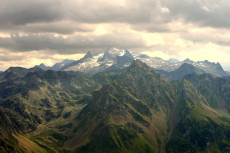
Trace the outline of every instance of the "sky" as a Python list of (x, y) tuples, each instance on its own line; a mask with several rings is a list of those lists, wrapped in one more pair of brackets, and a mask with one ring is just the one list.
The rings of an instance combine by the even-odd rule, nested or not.
[(108, 0), (0, 0), (0, 70), (4, 70), (11, 66), (20, 66), (28, 68), (38, 64), (43, 63), (50, 66), (65, 59), (72, 59), (76, 60), (84, 56), (87, 51), (94, 53), (104, 52), (108, 46), (112, 46), (123, 49), (127, 49), (133, 52), (143, 53), (153, 57), (160, 57), (164, 59), (175, 58), (181, 60), (188, 58), (197, 61), (208, 60), (212, 62), (220, 62), (224, 69), (230, 71), (230, 0), (118, 0), (114, 1)]

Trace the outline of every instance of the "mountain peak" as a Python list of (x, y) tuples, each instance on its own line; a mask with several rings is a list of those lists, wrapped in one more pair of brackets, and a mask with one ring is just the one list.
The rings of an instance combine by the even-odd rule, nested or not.
[(104, 55), (106, 57), (110, 57), (123, 56), (126, 52), (127, 51), (123, 49), (119, 49), (114, 47), (108, 47), (105, 52)]
[(138, 67), (138, 69), (141, 68), (145, 69), (145, 70), (150, 68), (144, 63), (140, 60), (138, 59), (137, 59), (135, 60), (131, 63), (130, 67), (133, 68), (137, 69)]
[(131, 65), (137, 65), (141, 66), (142, 65), (147, 65), (141, 61), (142, 60), (137, 59), (133, 61)]
[(150, 56), (144, 54), (140, 54), (140, 57), (143, 58), (150, 58)]
[(47, 66), (43, 63), (42, 63), (38, 66), (41, 67), (45, 67)]
[(174, 58), (170, 58), (172, 59), (167, 60), (168, 62), (173, 64), (176, 63), (180, 62), (180, 61)]
[(188, 63), (183, 63), (179, 68), (179, 69), (184, 68), (194, 68), (196, 67)]
[(92, 54), (89, 50), (86, 55), (83, 57), (84, 59), (91, 58), (94, 56)]
[(192, 60), (191, 60), (188, 58), (187, 58), (182, 62), (192, 62)]
[(37, 65), (34, 67), (38, 67), (42, 69), (42, 70), (46, 70), (45, 71), (50, 69), (52, 67), (47, 66), (43, 63), (39, 64), (41, 65)]

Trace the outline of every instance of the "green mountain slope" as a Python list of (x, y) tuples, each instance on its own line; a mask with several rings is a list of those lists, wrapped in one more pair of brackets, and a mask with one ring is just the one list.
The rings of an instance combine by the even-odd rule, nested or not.
[[(182, 81), (177, 83), (173, 83), (161, 77), (140, 61), (135, 61), (131, 66), (121, 71), (117, 71), (118, 75), (113, 74), (111, 75), (106, 74), (106, 78), (111, 78), (107, 76), (116, 76), (116, 79), (94, 94), (87, 106), (80, 112), (76, 119), (76, 123), (74, 129), (75, 136), (66, 142), (67, 146), (76, 147), (76, 152), (166, 152), (211, 152), (213, 149), (218, 152), (228, 151), (229, 143), (229, 138), (225, 135), (218, 135), (218, 132), (228, 134), (229, 129), (228, 117), (224, 117), (223, 114), (219, 113), (209, 106), (207, 100), (196, 88), (192, 83), (187, 80)], [(216, 136), (217, 135), (216, 139), (211, 139)]]
[[(78, 152), (82, 153), (133, 152), (143, 153), (150, 152), (164, 153), (197, 152), (230, 152), (230, 115), (229, 111), (230, 91), (230, 82), (226, 80), (207, 74), (191, 74), (186, 76), (183, 80), (172, 82), (156, 73), (144, 63), (136, 60), (129, 67), (119, 70), (100, 73), (95, 75), (90, 78), (85, 76), (72, 74), (64, 72), (44, 71), (37, 69), (26, 69), (20, 68), (20, 70), (12, 68), (0, 75), (0, 112), (1, 116), (0, 133), (3, 137), (0, 142), (6, 142), (9, 146), (0, 144), (2, 150), (6, 150), (12, 147), (18, 149), (14, 152), (32, 151), (37, 152)], [(29, 143), (32, 147), (25, 145)]]
[[(115, 81), (105, 86), (100, 91), (95, 92), (89, 103), (80, 113), (76, 119), (78, 123), (75, 129), (76, 134), (74, 138), (67, 143), (68, 146), (80, 140), (79, 145), (83, 145), (78, 151), (81, 152), (107, 152), (113, 150), (116, 152), (128, 152), (132, 151), (145, 152), (147, 151), (152, 152), (157, 150), (162, 147), (158, 142), (165, 141), (165, 137), (160, 137), (160, 132), (167, 134), (167, 120), (161, 121), (162, 126), (155, 125), (154, 123), (162, 120), (153, 116), (160, 114), (165, 117), (167, 116), (167, 110), (173, 107), (173, 102), (172, 95), (176, 93), (171, 92), (170, 87), (173, 88), (169, 81), (162, 78), (148, 67), (144, 64), (136, 60), (129, 68), (123, 70)], [(168, 89), (163, 90), (167, 85)], [(154, 136), (155, 135), (159, 135), (159, 138)], [(157, 94), (162, 91), (161, 95)], [(86, 145), (84, 145), (85, 141)], [(152, 147), (157, 146), (159, 147)]]
[(229, 114), (230, 112), (230, 82), (224, 79), (216, 77), (212, 75), (206, 74), (204, 74), (199, 76), (197, 75), (190, 75), (186, 77), (186, 79), (193, 83), (193, 84), (205, 98), (207, 101), (209, 106), (213, 108), (214, 109), (220, 110), (222, 112), (226, 112), (226, 114)]
[(166, 152), (224, 152), (229, 152), (230, 140), (229, 138), (230, 130), (229, 118), (224, 116), (215, 110), (210, 107), (208, 101), (200, 93), (195, 87), (192, 83), (186, 80), (183, 80), (182, 87), (183, 85), (182, 92), (183, 95), (181, 101), (183, 104), (182, 118), (173, 130), (173, 132), (170, 138), (166, 148)]
[[(47, 124), (51, 121), (62, 119), (66, 119), (72, 114), (76, 114), (86, 104), (82, 103), (83, 99), (90, 97), (92, 91), (101, 86), (88, 78), (83, 76), (70, 74), (65, 72), (45, 71), (38, 68), (29, 69), (19, 68), (11, 68), (0, 75), (0, 107), (10, 119), (11, 121), (20, 132), (25, 133), (30, 133), (35, 131), (39, 134), (41, 130), (40, 125), (44, 125), (44, 129), (51, 127)], [(36, 127), (39, 125), (39, 128)]]

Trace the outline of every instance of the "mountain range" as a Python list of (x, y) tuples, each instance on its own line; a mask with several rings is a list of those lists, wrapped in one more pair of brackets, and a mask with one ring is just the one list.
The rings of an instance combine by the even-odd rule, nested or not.
[(81, 59), (76, 61), (57, 63), (58, 70), (43, 69), (38, 66), (28, 69), (17, 67), (10, 68), (0, 74), (0, 152), (41, 153), (109, 153), (122, 153), (133, 152), (144, 153), (148, 152), (155, 153), (215, 153), (230, 152), (230, 82), (227, 74), (218, 63), (212, 63), (207, 61), (199, 62), (194, 62), (188, 59), (181, 62), (174, 59), (166, 61), (162, 59), (149, 57), (145, 55), (132, 54), (127, 50), (121, 50), (110, 46), (103, 54), (94, 55), (89, 52)]
[[(132, 61), (138, 59), (145, 63), (150, 67), (154, 69), (158, 72), (163, 72), (165, 76), (165, 74), (172, 74), (172, 71), (176, 71), (178, 69), (184, 64), (189, 64), (200, 70), (198, 71), (204, 71), (202, 72), (208, 73), (221, 77), (225, 77), (229, 75), (229, 73), (224, 71), (220, 64), (218, 63), (213, 63), (206, 60), (205, 61), (201, 61), (195, 62), (189, 59), (188, 58), (183, 61), (180, 61), (176, 59), (163, 60), (163, 59), (156, 57), (150, 57), (146, 55), (142, 54), (132, 53), (127, 50), (122, 49), (118, 49), (114, 47), (108, 47), (104, 53), (94, 55), (89, 51), (84, 57), (79, 60), (75, 61), (71, 60), (65, 60), (60, 63), (58, 63), (51, 67), (48, 67), (43, 64), (39, 64), (41, 65), (37, 66), (44, 70), (49, 70), (47, 69), (58, 71), (56, 70), (66, 71), (81, 72), (89, 75), (93, 75), (100, 72), (109, 71), (113, 70), (120, 69), (127, 67), (131, 64)], [(167, 77), (170, 79), (171, 77), (172, 76)]]

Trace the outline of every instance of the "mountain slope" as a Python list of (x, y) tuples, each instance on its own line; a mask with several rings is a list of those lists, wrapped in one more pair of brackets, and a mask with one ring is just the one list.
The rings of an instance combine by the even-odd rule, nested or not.
[[(139, 61), (135, 61), (131, 66), (117, 72), (116, 79), (98, 91), (94, 93), (88, 104), (77, 116), (75, 125), (73, 129), (75, 136), (66, 142), (66, 145), (70, 147), (76, 147), (76, 152), (208, 152), (214, 148), (218, 152), (228, 151), (230, 139), (224, 135), (217, 135), (219, 132), (228, 135), (229, 131), (229, 118), (220, 113), (216, 110), (209, 106), (209, 102), (196, 88), (192, 83), (187, 80), (183, 80), (178, 83), (172, 83), (161, 77), (153, 71), (146, 65)], [(216, 136), (217, 139), (212, 138)]]
[(45, 71), (48, 70), (52, 69), (51, 68), (50, 66), (46, 66), (46, 65), (42, 63), (39, 65), (34, 66), (37, 67)]
[(222, 78), (219, 78), (215, 76), (207, 74), (197, 75), (193, 74), (195, 75), (190, 75), (186, 76), (186, 79), (193, 83), (193, 84), (205, 98), (207, 101), (209, 106), (213, 108), (222, 112), (225, 112), (230, 114), (230, 82)]
[(4, 153), (11, 152), (27, 153), (32, 152), (43, 153), (47, 153), (46, 149), (43, 148), (27, 138), (21, 134), (20, 127), (17, 127), (17, 124), (15, 124), (15, 118), (13, 118), (7, 115), (7, 112), (0, 108), (0, 152)]
[[(18, 68), (11, 68), (4, 72), (0, 76), (0, 107), (10, 119), (15, 126), (22, 133), (29, 133), (33, 132), (40, 133), (42, 129), (37, 127), (43, 125), (45, 129), (49, 127), (49, 122), (56, 120), (67, 120), (69, 116), (77, 114), (80, 109), (84, 106), (84, 99), (90, 97), (91, 92), (101, 86), (97, 83), (84, 76), (79, 75), (75, 75), (64, 72), (57, 71), (59, 72), (48, 70), (47, 72), (37, 68), (30, 69)], [(56, 142), (58, 138), (54, 136), (53, 138), (53, 142)], [(46, 139), (47, 137), (43, 135), (43, 139)], [(13, 133), (11, 130), (9, 133)], [(65, 114), (69, 114), (68, 116)]]
[[(191, 72), (197, 72), (197, 68), (189, 64), (185, 64), (178, 71), (185, 75), (182, 80), (172, 82), (156, 73), (153, 69), (139, 60), (134, 60), (131, 65), (122, 69), (110, 70), (99, 73), (91, 77), (87, 77), (67, 72), (59, 71), (44, 71), (38, 68), (29, 69), (19, 68), (11, 68), (0, 75), (0, 133), (3, 138), (0, 138), (0, 149), (5, 151), (14, 148), (19, 152), (26, 152), (32, 148), (25, 144), (33, 144), (35, 150), (40, 150), (40, 152), (58, 152), (62, 153), (67, 152), (101, 152), (156, 152), (160, 153), (183, 152), (229, 152), (230, 144), (230, 115), (229, 111), (230, 89), (230, 82), (224, 79), (209, 74), (205, 74), (200, 70), (201, 74), (194, 73), (188, 74)], [(122, 53), (119, 51), (110, 56), (106, 55), (104, 61), (112, 58), (117, 59), (117, 53)]]
[(57, 71), (62, 69), (64, 67), (74, 62), (74, 60), (70, 60), (66, 59), (61, 62), (55, 64), (49, 69), (52, 70)]
[(184, 110), (181, 115), (182, 117), (178, 124), (174, 128), (171, 136), (166, 146), (166, 152), (189, 152), (193, 153), (200, 152), (230, 152), (230, 140), (229, 136), (230, 132), (230, 121), (229, 117), (225, 116), (214, 109), (210, 108), (208, 99), (205, 99), (200, 93), (193, 85), (192, 83), (184, 79), (182, 84), (183, 88), (182, 93), (185, 96), (181, 99), (184, 105), (183, 108)]
[[(99, 91), (94, 94), (89, 103), (80, 113), (76, 119), (78, 123), (75, 129), (76, 134), (74, 138), (68, 141), (66, 145), (83, 146), (78, 148), (78, 152), (111, 152), (112, 150), (115, 152), (125, 152), (129, 151), (138, 152), (151, 152), (163, 150), (165, 142), (167, 138), (162, 136), (161, 133), (168, 134), (167, 129), (167, 125), (168, 123), (166, 119), (162, 119), (160, 115), (168, 119), (169, 111), (173, 106), (173, 97), (175, 97), (172, 84), (168, 81), (162, 78), (143, 63), (139, 61), (135, 61), (130, 67), (123, 69), (117, 80), (105, 86)], [(157, 94), (162, 91), (161, 95)], [(102, 146), (107, 146), (106, 148)]]

